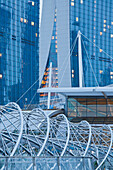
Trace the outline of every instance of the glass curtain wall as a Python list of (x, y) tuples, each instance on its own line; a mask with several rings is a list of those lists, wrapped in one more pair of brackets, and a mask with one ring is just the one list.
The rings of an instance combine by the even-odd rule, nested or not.
[[(39, 0), (27, 1), (29, 0), (0, 0), (0, 100), (1, 98), (0, 103), (1, 105), (6, 104), (9, 102), (16, 102), (23, 93), (38, 79), (39, 75), (39, 20)], [(18, 102), (21, 106), (23, 108), (25, 104), (29, 103), (32, 98), (38, 87), (38, 81), (37, 83), (27, 94), (27, 95)], [(36, 96), (32, 102), (35, 105), (38, 101), (38, 96)]]
[(111, 97), (106, 98), (100, 97), (69, 97), (68, 100), (68, 117), (112, 117), (113, 115), (113, 98)]
[[(81, 35), (82, 39), (82, 54), (83, 76), (83, 86), (87, 87), (100, 86), (105, 86), (111, 84), (113, 84), (113, 48), (112, 49), (113, 43), (113, 12), (112, 8), (113, 4), (113, 1), (109, 0), (80, 0), (76, 1), (74, 0), (70, 0), (70, 50), (73, 46), (73, 43), (76, 37), (79, 30), (80, 30), (83, 35)], [(71, 60), (72, 82), (72, 86), (75, 87), (79, 86), (79, 79), (78, 74), (79, 76), (78, 61), (78, 41), (71, 56)], [(82, 36), (85, 35), (86, 37)]]

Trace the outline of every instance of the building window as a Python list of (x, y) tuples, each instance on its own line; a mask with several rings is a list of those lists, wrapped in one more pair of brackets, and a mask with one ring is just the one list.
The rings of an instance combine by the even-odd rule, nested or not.
[(104, 23), (106, 23), (106, 20), (104, 20)]
[(54, 20), (56, 23), (56, 18)]
[(111, 34), (111, 38), (113, 38), (113, 34)]
[(100, 52), (102, 52), (102, 49), (100, 49)]
[(54, 36), (52, 36), (52, 39), (54, 39)]
[(100, 32), (100, 35), (102, 35), (102, 32)]
[(34, 6), (34, 2), (32, 2), (32, 6)]
[(103, 70), (98, 71), (100, 72), (101, 75), (103, 72)]
[(72, 74), (72, 78), (74, 78), (74, 74)]
[(78, 17), (76, 17), (76, 21), (78, 22)]
[(106, 32), (106, 29), (104, 27), (103, 31)]
[(80, 0), (80, 3), (83, 4), (83, 0)]
[(42, 80), (42, 84), (45, 84), (45, 82), (46, 81)]
[(37, 32), (36, 34), (35, 32), (36, 38), (38, 36)]
[(28, 20), (24, 19), (24, 23), (28, 22), (26, 21)]
[(113, 25), (113, 22), (111, 22), (111, 25)]
[(0, 57), (2, 57), (2, 53), (0, 53)]
[(74, 70), (72, 70), (72, 73), (74, 73)]
[(21, 18), (20, 21), (23, 22), (23, 18)]
[(71, 6), (74, 6), (74, 2), (71, 2)]
[(34, 22), (32, 20), (31, 25), (34, 26)]
[(55, 45), (55, 48), (57, 48), (57, 45)]
[(2, 79), (2, 74), (0, 74), (0, 79)]
[(110, 75), (113, 75), (113, 72), (110, 72)]

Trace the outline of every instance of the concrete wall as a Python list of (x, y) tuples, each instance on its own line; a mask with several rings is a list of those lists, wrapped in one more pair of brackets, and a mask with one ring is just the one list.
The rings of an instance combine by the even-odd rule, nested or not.
[(43, 4), (42, 15), (41, 25), (40, 32), (40, 48), (39, 52), (40, 56), (40, 60), (39, 65), (40, 63), (40, 70), (39, 68), (40, 74), (40, 85), (43, 76), (47, 61), (49, 54), (51, 40), (53, 27), (54, 22), (54, 18), (55, 6), (57, 10), (57, 35), (58, 49), (57, 47), (58, 53), (58, 77), (59, 87), (71, 87), (71, 78), (70, 59), (70, 39), (69, 20), (69, 0), (44, 0)]
[(40, 79), (39, 83), (41, 86), (41, 83), (43, 76), (45, 70), (48, 57), (50, 48), (52, 34), (54, 21), (55, 7), (55, 0), (44, 0), (42, 10), (42, 16), (40, 29), (40, 33), (39, 48), (39, 74), (40, 78), (38, 79)]

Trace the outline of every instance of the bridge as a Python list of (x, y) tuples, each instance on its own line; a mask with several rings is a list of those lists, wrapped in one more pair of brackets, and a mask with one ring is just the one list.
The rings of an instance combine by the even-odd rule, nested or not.
[[(60, 166), (63, 166), (68, 169), (74, 165), (75, 169), (80, 169), (80, 167), (88, 169), (93, 169), (93, 166), (97, 170), (106, 165), (112, 166), (113, 153), (112, 138), (113, 140), (112, 132), (112, 128), (108, 125), (101, 125), (97, 126), (89, 124), (87, 121), (82, 121), (79, 123), (73, 123), (69, 121), (65, 115), (61, 113), (57, 114), (53, 112), (47, 115), (46, 112), (39, 108), (37, 108), (29, 112), (22, 112), (19, 106), (15, 103), (10, 103), (0, 108), (0, 156), (3, 161), (3, 159), (7, 160), (7, 164), (4, 160), (2, 163), (1, 169), (4, 169), (10, 161), (11, 161), (12, 157), (18, 158), (23, 157), (27, 159), (26, 157), (40, 157), (38, 164), (36, 162), (36, 166), (44, 166), (41, 162), (41, 158), (46, 159), (50, 158), (50, 160), (55, 159), (60, 160)], [(51, 168), (59, 165), (57, 161), (57, 163), (53, 161)], [(33, 165), (32, 160), (31, 163), (26, 169), (31, 169)], [(68, 160), (68, 164), (66, 161), (64, 160)], [(48, 162), (45, 163), (49, 164), (49, 160)], [(83, 166), (84, 160), (85, 162)]]

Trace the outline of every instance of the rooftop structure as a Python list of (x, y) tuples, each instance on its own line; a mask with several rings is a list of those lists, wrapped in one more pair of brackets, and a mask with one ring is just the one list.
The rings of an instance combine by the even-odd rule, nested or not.
[(66, 87), (68, 88), (43, 88), (38, 90), (38, 92), (48, 92), (62, 94), (65, 98), (65, 114), (68, 118), (70, 120), (77, 123), (83, 120), (86, 120), (92, 124), (113, 124), (113, 87), (92, 87), (74, 88), (70, 88)]
[(70, 96), (83, 96), (81, 97), (86, 96), (101, 96), (105, 97), (109, 96), (113, 96), (113, 87), (81, 87), (83, 88), (77, 87), (79, 88), (75, 87), (76, 88), (72, 87), (66, 87), (56, 88), (50, 87), (52, 88), (47, 87), (49, 88), (44, 88), (38, 89), (37, 93), (38, 92), (40, 93), (44, 92), (49, 93), (47, 92), (59, 93), (67, 97)]

